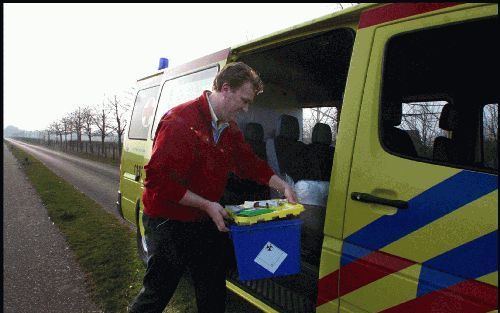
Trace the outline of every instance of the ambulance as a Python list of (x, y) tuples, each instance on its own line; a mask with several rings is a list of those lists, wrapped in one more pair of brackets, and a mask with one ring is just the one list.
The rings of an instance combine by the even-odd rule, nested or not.
[[(301, 214), (301, 269), (299, 274), (240, 282), (235, 268), (227, 277), (227, 288), (265, 312), (498, 312), (498, 105), (500, 96), (498, 3), (444, 3), (408, 3), (360, 4), (214, 53), (173, 68), (161, 68), (137, 81), (137, 91), (124, 139), (117, 207), (123, 218), (136, 226), (139, 255), (144, 259), (146, 252), (143, 235), (141, 194), (143, 190), (144, 166), (150, 158), (156, 129), (161, 116), (174, 106), (199, 96), (203, 90), (210, 90), (215, 75), (227, 62), (242, 61), (257, 70), (265, 84), (264, 92), (256, 97), (248, 112), (238, 118), (237, 123), (257, 155), (268, 162), (275, 172), (293, 185), (305, 210)], [(267, 187), (243, 180), (231, 174), (221, 203), (226, 205), (280, 197)]]

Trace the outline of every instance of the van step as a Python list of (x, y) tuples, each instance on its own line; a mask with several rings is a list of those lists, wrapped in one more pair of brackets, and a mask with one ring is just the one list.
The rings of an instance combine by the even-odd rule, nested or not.
[(300, 313), (315, 312), (315, 302), (316, 296), (315, 292), (317, 282), (308, 275), (303, 274), (299, 274), (286, 277), (279, 277), (268, 279), (264, 279), (245, 281), (239, 281), (237, 270), (231, 270), (228, 277), (229, 280), (240, 288), (256, 297), (279, 312), (294, 313)]

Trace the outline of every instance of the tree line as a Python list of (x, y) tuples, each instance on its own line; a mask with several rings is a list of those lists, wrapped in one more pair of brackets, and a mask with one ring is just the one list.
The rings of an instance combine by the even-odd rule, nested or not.
[(134, 88), (124, 93), (123, 98), (116, 95), (106, 98), (99, 104), (91, 106), (80, 106), (76, 109), (64, 115), (63, 117), (52, 122), (44, 130), (31, 132), (31, 136), (26, 136), (26, 132), (15, 135), (15, 137), (34, 138), (33, 133), (37, 134), (38, 138), (49, 144), (53, 141), (63, 150), (68, 150), (68, 146), (75, 142), (77, 152), (84, 152), (84, 141), (89, 142), (90, 149), (90, 153), (94, 154), (93, 138), (98, 137), (101, 144), (98, 151), (101, 155), (106, 156), (105, 145), (105, 141), (111, 137), (115, 137), (118, 144), (118, 156), (121, 156), (123, 137), (128, 121), (131, 101), (135, 95), (135, 89)]

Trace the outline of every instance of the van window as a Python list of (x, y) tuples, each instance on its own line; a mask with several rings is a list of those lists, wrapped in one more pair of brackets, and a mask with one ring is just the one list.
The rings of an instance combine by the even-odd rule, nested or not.
[(492, 152), (497, 143), (496, 126), (495, 106), (485, 104), (498, 103), (499, 93), (496, 85), (498, 74), (498, 47), (490, 41), (498, 36), (498, 19), (485, 19), (454, 25), (422, 30), (398, 35), (390, 39), (385, 49), (380, 116), (380, 133), (382, 145), (388, 152), (404, 158), (419, 159), (427, 162), (462, 168), (468, 168), (488, 171), (498, 169)]
[(154, 122), (151, 132), (151, 138), (154, 138), (157, 126), (163, 115), (174, 106), (193, 99), (201, 95), (204, 90), (211, 90), (213, 81), (218, 71), (218, 67), (216, 66), (176, 78), (166, 81), (163, 85), (157, 110), (155, 115)]
[(418, 156), (423, 158), (432, 159), (433, 153), (433, 144), (436, 138), (440, 136), (449, 137), (449, 131), (439, 128), (439, 119), (443, 108), (447, 101), (427, 101), (425, 102), (418, 102), (402, 103), (402, 121), (398, 128), (408, 133), (416, 150)]
[(329, 143), (334, 145), (336, 139), (338, 120), (338, 111), (336, 107), (319, 107), (315, 108), (303, 108), (302, 112), (303, 124), (303, 142), (307, 144), (312, 143), (312, 136), (314, 128), (318, 123), (326, 124), (330, 127), (332, 134), (331, 143)]
[(147, 139), (147, 135), (149, 127), (151, 123), (156, 102), (156, 97), (159, 87), (160, 86), (156, 86), (138, 91), (135, 102), (132, 114), (128, 136), (131, 139), (139, 139), (143, 140)]
[(484, 105), (483, 113), (483, 146), (484, 164), (486, 167), (498, 170), (498, 103)]

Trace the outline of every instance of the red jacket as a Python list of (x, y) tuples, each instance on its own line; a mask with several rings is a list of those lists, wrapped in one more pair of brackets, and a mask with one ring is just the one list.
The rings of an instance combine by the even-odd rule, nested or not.
[(150, 216), (167, 218), (176, 220), (189, 221), (197, 220), (207, 215), (199, 209), (182, 205), (178, 203), (185, 193), (187, 189), (211, 201), (219, 201), (223, 194), (229, 172), (233, 172), (243, 179), (250, 179), (266, 186), (274, 173), (267, 163), (256, 156), (249, 145), (245, 141), (243, 136), (236, 123), (232, 122), (222, 133), (217, 144), (214, 143), (211, 122), (212, 118), (210, 113), (206, 90), (201, 96), (193, 100), (173, 108), (162, 117), (156, 132), (151, 159), (144, 168), (146, 174), (143, 197), (144, 213)]

